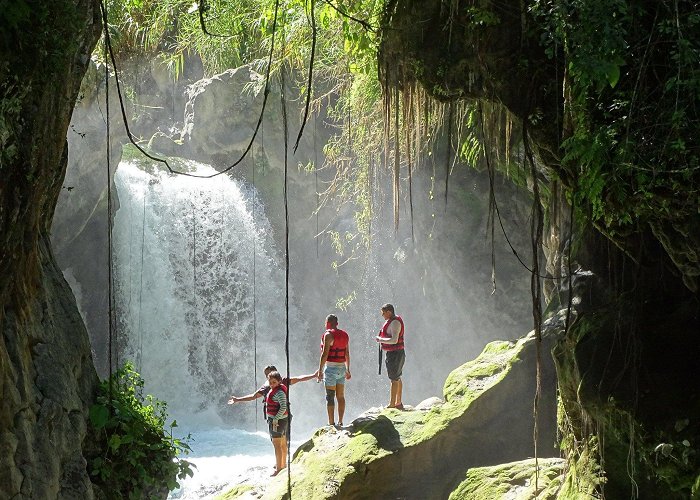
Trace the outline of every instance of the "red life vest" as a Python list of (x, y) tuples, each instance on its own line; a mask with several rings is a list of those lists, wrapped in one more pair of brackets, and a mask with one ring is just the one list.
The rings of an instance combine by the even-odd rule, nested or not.
[(327, 360), (329, 362), (335, 362), (342, 363), (346, 361), (346, 351), (349, 341), (349, 335), (343, 330), (335, 328), (326, 330), (322, 336), (320, 348), (322, 353), (324, 348), (323, 339), (326, 333), (331, 333), (334, 342), (330, 348)]
[(387, 320), (383, 326), (381, 331), (379, 332), (379, 336), (383, 338), (391, 338), (391, 336), (388, 332), (388, 328), (392, 321), (397, 320), (399, 321), (401, 328), (399, 333), (398, 340), (396, 344), (392, 344), (380, 343), (382, 350), (387, 351), (404, 350), (404, 324), (402, 318), (399, 316), (395, 316)]
[[(275, 394), (281, 389), (284, 393), (286, 399), (288, 396), (288, 391), (285, 385), (280, 383), (279, 385), (274, 388), (269, 390), (267, 394), (265, 402), (266, 412), (268, 416), (274, 416), (278, 413), (280, 406), (278, 402), (272, 399)], [(289, 405), (287, 401), (287, 409), (284, 414), (286, 416), (289, 412)]]
[[(257, 393), (261, 394), (263, 398), (262, 411), (264, 419), (267, 413), (267, 397), (271, 389), (269, 385), (265, 384), (258, 389)], [(282, 384), (287, 387), (291, 385), (288, 377), (282, 377)], [(288, 399), (287, 403), (288, 413), (290, 408), (290, 403)]]

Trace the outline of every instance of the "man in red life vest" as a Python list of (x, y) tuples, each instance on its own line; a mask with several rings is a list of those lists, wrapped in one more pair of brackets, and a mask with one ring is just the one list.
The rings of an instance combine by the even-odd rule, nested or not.
[(323, 379), (325, 384), (328, 420), (328, 424), (334, 426), (335, 422), (334, 417), (335, 400), (337, 397), (338, 407), (338, 425), (342, 427), (345, 408), (345, 398), (344, 394), (345, 380), (351, 379), (350, 364), (349, 337), (346, 332), (338, 328), (338, 318), (334, 315), (328, 315), (326, 319), (326, 329), (322, 337), (320, 363), (319, 361), (318, 380)]
[(405, 361), (404, 338), (404, 324), (402, 318), (396, 315), (393, 304), (386, 304), (381, 307), (381, 313), (385, 321), (384, 325), (375, 339), (380, 345), (386, 356), (385, 361), (388, 376), (391, 382), (390, 389), (390, 400), (387, 407), (403, 410), (402, 395), (402, 382), (401, 378), (403, 366)]

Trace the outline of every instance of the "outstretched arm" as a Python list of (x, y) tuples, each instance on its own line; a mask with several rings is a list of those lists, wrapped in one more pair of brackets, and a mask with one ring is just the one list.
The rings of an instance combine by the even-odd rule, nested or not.
[(309, 374), (296, 377), (291, 377), (290, 380), (290, 385), (296, 384), (298, 382), (308, 381), (317, 377), (317, 372), (316, 372)]
[(227, 403), (228, 404), (232, 404), (240, 402), (252, 401), (263, 396), (260, 392), (255, 392), (255, 393), (244, 396), (239, 397), (233, 396), (231, 396)]

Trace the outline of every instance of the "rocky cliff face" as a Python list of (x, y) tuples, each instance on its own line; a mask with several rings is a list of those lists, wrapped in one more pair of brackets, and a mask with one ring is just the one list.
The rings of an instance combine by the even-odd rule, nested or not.
[(45, 234), (38, 243), (39, 271), (39, 288), (33, 290), (33, 297), (23, 312), (7, 307), (3, 318), (2, 389), (3, 408), (0, 417), (0, 480), (0, 494), (5, 498), (92, 498), (93, 494), (83, 450), (90, 440), (87, 436), (88, 412), (95, 394), (97, 378), (92, 361), (88, 336), (71, 291), (53, 257), (48, 240)]
[[(393, 3), (386, 17), (380, 65), (384, 64), (386, 84), (395, 88), (416, 81), (439, 100), (480, 99), (503, 104), (526, 125), (540, 164), (537, 174), (539, 184), (552, 194), (545, 203), (549, 216), (546, 231), (548, 270), (555, 278), (579, 269), (572, 281), (579, 314), (555, 351), (563, 407), (565, 444), (573, 460), (590, 453), (586, 443), (600, 439), (599, 460), (604, 461), (607, 474), (606, 494), (618, 499), (638, 487), (650, 497), (681, 498), (700, 486), (693, 464), (700, 428), (697, 402), (700, 397), (697, 386), (678, 385), (700, 369), (697, 333), (700, 329), (697, 280), (699, 268), (697, 256), (698, 220), (696, 195), (676, 194), (677, 209), (648, 213), (638, 205), (632, 230), (623, 230), (614, 222), (583, 223), (591, 208), (575, 223), (573, 240), (568, 243), (570, 207), (563, 193), (576, 196), (576, 178), (586, 173), (586, 165), (566, 160), (562, 142), (571, 132), (566, 113), (571, 111), (570, 81), (565, 82), (565, 57), (549, 57), (541, 41), (547, 29), (530, 16), (536, 2), (511, 2), (507, 8), (497, 2), (454, 3), (448, 9), (443, 2), (403, 0)], [(677, 70), (663, 65), (668, 56), (647, 54), (660, 62), (653, 75), (640, 68), (638, 55), (632, 51), (625, 56), (635, 72), (617, 85), (635, 87), (635, 95), (657, 95), (660, 74)], [(624, 3), (639, 14), (629, 39), (655, 37), (654, 16), (669, 14), (656, 10), (659, 4), (641, 1)], [(567, 279), (553, 279), (549, 288), (550, 310), (567, 303), (572, 282)], [(686, 459), (676, 462), (653, 451), (661, 444), (672, 444)], [(644, 118), (659, 123), (663, 107), (650, 102), (644, 110), (654, 109), (658, 115)], [(611, 91), (596, 94), (602, 107), (611, 104)], [(613, 192), (606, 192), (605, 210), (616, 210)], [(666, 188), (651, 196), (662, 204), (669, 200)], [(628, 477), (630, 459), (641, 473)], [(616, 178), (606, 189), (625, 184), (625, 178)], [(690, 168), (685, 174), (696, 184), (698, 175)], [(590, 127), (606, 125), (600, 122), (590, 121)], [(606, 171), (614, 166), (610, 163), (599, 166)]]
[(66, 135), (73, 105), (99, 31), (99, 3), (91, 1), (77, 0), (50, 2), (30, 6), (21, 1), (2, 8), (3, 35), (0, 39), (0, 141), (0, 326), (0, 392), (3, 401), (0, 416), (0, 497), (9, 498), (93, 498), (93, 493), (82, 452), (86, 442), (87, 412), (97, 384), (97, 377), (92, 364), (88, 339), (71, 292), (55, 262), (48, 235), (67, 160)]

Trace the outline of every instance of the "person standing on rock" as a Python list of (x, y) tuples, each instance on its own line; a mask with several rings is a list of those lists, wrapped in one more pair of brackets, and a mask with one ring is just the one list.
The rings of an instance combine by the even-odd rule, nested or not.
[(335, 426), (335, 401), (337, 398), (338, 418), (338, 425), (342, 427), (345, 408), (345, 380), (351, 380), (350, 363), (349, 336), (345, 331), (338, 328), (338, 318), (331, 314), (326, 317), (326, 328), (321, 341), (321, 353), (317, 375), (319, 382), (322, 378), (325, 384), (328, 420), (328, 425)]
[(383, 326), (375, 340), (380, 344), (381, 348), (386, 354), (385, 362), (388, 376), (390, 380), (390, 398), (388, 408), (404, 409), (402, 401), (402, 371), (405, 360), (404, 339), (404, 323), (401, 317), (396, 315), (393, 305), (386, 303), (381, 308), (381, 314), (385, 321)]
[(289, 415), (288, 406), (288, 395), (287, 388), (282, 382), (282, 377), (279, 372), (274, 371), (269, 374), (268, 379), (270, 389), (267, 394), (265, 405), (270, 436), (274, 447), (276, 462), (276, 467), (271, 476), (277, 475), (280, 471), (286, 467), (287, 457), (287, 435)]
[[(257, 391), (251, 394), (238, 397), (231, 395), (227, 403), (230, 405), (242, 402), (252, 401), (258, 398), (263, 398), (263, 414), (266, 421), (268, 417), (267, 410), (267, 397), (272, 388), (269, 382), (269, 375), (272, 373), (278, 373), (277, 368), (273, 365), (269, 365), (264, 368), (264, 372), (267, 382), (260, 387)], [(307, 381), (312, 379), (316, 379), (317, 373), (315, 372), (311, 374), (295, 377), (287, 377), (281, 378), (281, 382), (286, 388), (299, 382)], [(287, 398), (287, 408), (288, 416), (287, 423), (290, 423), (292, 416), (289, 410), (289, 402)], [(285, 452), (285, 458), (287, 448), (286, 441), (289, 434), (289, 429), (286, 429), (284, 446)], [(273, 471), (279, 471), (277, 460)]]

